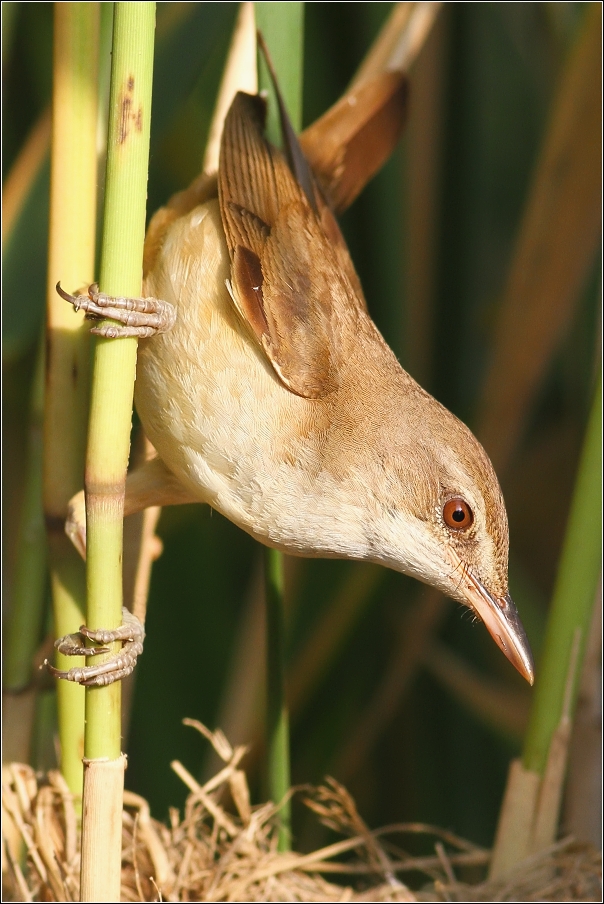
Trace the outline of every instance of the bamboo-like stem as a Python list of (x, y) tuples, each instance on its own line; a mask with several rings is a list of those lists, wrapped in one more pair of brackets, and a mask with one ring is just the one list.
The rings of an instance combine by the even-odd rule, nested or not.
[[(101, 292), (112, 295), (138, 296), (141, 291), (146, 194), (155, 3), (117, 3), (115, 11), (107, 171), (100, 281)], [(109, 340), (100, 338), (95, 349), (86, 471), (88, 627), (113, 629), (121, 623), (122, 592), (121, 577), (122, 534), (124, 485), (129, 451), (136, 349), (136, 339)], [(118, 683), (107, 688), (91, 689), (87, 695), (87, 719), (86, 756), (115, 758), (120, 752), (119, 724), (113, 727), (112, 714), (119, 697)]]
[(491, 878), (499, 878), (526, 856), (551, 844), (555, 839), (573, 718), (587, 636), (592, 617), (600, 571), (601, 529), (601, 415), (602, 389), (600, 376), (587, 429), (550, 612), (542, 657), (538, 667), (534, 699), (522, 757), (511, 764), (506, 791), (501, 811), (490, 871)]
[[(289, 719), (285, 689), (285, 617), (283, 593), (283, 555), (277, 551), (269, 549), (265, 554), (265, 571), (267, 614), (267, 702), (269, 790), (271, 798), (276, 802), (283, 800), (290, 787)], [(303, 2), (256, 3), (256, 23), (265, 40), (294, 129), (300, 131), (302, 116)], [(277, 104), (272, 83), (264, 60), (259, 57), (258, 88), (268, 92), (267, 138), (276, 144), (280, 144), (280, 128)], [(291, 805), (289, 799), (280, 808), (278, 850), (285, 851), (291, 849)]]
[[(153, 505), (126, 519), (124, 523), (123, 548), (123, 567), (122, 584), (124, 605), (144, 624), (146, 618), (147, 604), (153, 563), (161, 554), (163, 547), (161, 541), (155, 532), (162, 508)], [(136, 675), (136, 671), (128, 680), (122, 683), (122, 703), (121, 707), (122, 741), (127, 747)], [(154, 447), (141, 431), (131, 452), (130, 465), (132, 470), (155, 455)]]
[[(48, 532), (55, 633), (61, 635), (77, 631), (83, 620), (85, 591), (83, 564), (63, 532), (68, 500), (82, 487), (87, 413), (89, 345), (82, 314), (75, 314), (55, 292), (57, 280), (72, 291), (93, 280), (94, 270), (97, 160), (96, 151), (99, 3), (59, 3), (55, 4), (53, 105), (49, 257), (47, 293), (47, 350), (44, 429), (44, 510)], [(60, 682), (57, 688), (62, 771), (73, 795), (81, 795), (84, 718), (84, 689), (68, 682)], [(57, 667), (65, 669), (78, 663), (57, 654)]]
[[(101, 262), (99, 283), (102, 293), (124, 296), (140, 296), (142, 285), (142, 257), (145, 223), (155, 17), (155, 3), (115, 3), (106, 184)], [(92, 628), (114, 629), (121, 623), (123, 516), (124, 492), (129, 449), (137, 339), (98, 339), (95, 348), (85, 480), (87, 529), (87, 625)], [(124, 761), (121, 756), (120, 685), (118, 681), (107, 687), (86, 689), (86, 714), (84, 806), (81, 884), (81, 900), (120, 900), (121, 824)]]
[[(601, 411), (602, 393), (601, 378), (594, 398), (580, 462), (553, 597), (541, 661), (538, 668), (532, 711), (523, 749), (524, 768), (544, 774), (553, 735), (563, 714), (567, 678), (576, 631), (580, 632), (580, 644), (575, 674), (579, 676), (601, 567), (601, 434), (602, 420)], [(576, 680), (570, 696), (568, 708), (570, 718), (574, 710), (578, 688)]]

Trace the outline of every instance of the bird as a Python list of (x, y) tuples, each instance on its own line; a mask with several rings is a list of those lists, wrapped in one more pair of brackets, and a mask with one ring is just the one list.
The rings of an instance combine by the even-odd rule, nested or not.
[[(490, 459), (469, 428), (428, 393), (404, 370), (371, 319), (360, 283), (330, 204), (304, 154), (279, 101), (286, 153), (273, 146), (264, 136), (266, 102), (261, 96), (237, 92), (224, 122), (217, 176), (198, 180), (192, 189), (177, 196), (152, 218), (145, 241), (143, 299), (111, 299), (94, 287), (77, 297), (58, 289), (65, 298), (91, 318), (113, 318), (93, 331), (105, 336), (139, 335), (135, 402), (140, 421), (158, 456), (130, 474), (126, 484), (125, 515), (153, 505), (196, 501), (208, 504), (262, 543), (296, 556), (340, 558), (378, 563), (429, 584), (472, 610), (516, 669), (532, 684), (535, 672), (530, 647), (508, 587), (509, 529), (503, 496)], [(83, 547), (83, 514), (73, 511), (67, 532)], [(100, 684), (111, 679), (86, 668), (71, 680)]]

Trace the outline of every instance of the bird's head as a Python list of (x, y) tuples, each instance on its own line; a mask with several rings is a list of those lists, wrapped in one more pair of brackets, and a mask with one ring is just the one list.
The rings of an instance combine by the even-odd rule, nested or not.
[(398, 443), (392, 443), (391, 420), (385, 417), (384, 441), (380, 444), (374, 467), (380, 471), (373, 493), (380, 510), (380, 538), (374, 538), (375, 560), (419, 579), (468, 606), (484, 623), (496, 643), (521, 674), (532, 684), (534, 672), (531, 650), (517, 611), (508, 591), (508, 522), (501, 489), (492, 465), (484, 450), (468, 428), (418, 386), (408, 384), (405, 388), (406, 410), (401, 424), (399, 411)]

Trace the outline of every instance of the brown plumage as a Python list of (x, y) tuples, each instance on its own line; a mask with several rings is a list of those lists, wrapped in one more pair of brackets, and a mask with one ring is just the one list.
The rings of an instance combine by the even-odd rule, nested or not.
[(263, 138), (263, 100), (239, 92), (231, 107), (224, 126), (217, 186), (208, 179), (180, 196), (152, 220), (146, 242), (144, 293), (176, 307), (176, 321), (170, 330), (140, 343), (135, 399), (145, 430), (159, 457), (128, 479), (126, 513), (148, 505), (195, 500), (207, 502), (262, 542), (294, 554), (370, 560), (412, 575), (471, 607), (485, 622), (494, 639), (517, 668), (532, 684), (533, 670), (530, 650), (507, 588), (508, 524), (500, 487), (487, 455), (467, 427), (430, 396), (402, 369), (369, 316), (358, 279), (333, 214), (311, 176), (305, 190), (282, 154)]

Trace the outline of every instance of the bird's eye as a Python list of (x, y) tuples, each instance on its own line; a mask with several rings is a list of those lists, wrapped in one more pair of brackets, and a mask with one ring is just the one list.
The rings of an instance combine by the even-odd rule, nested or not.
[(474, 518), (472, 510), (465, 500), (460, 497), (455, 497), (448, 500), (443, 507), (443, 518), (447, 527), (453, 530), (458, 531), (466, 530), (473, 524)]

